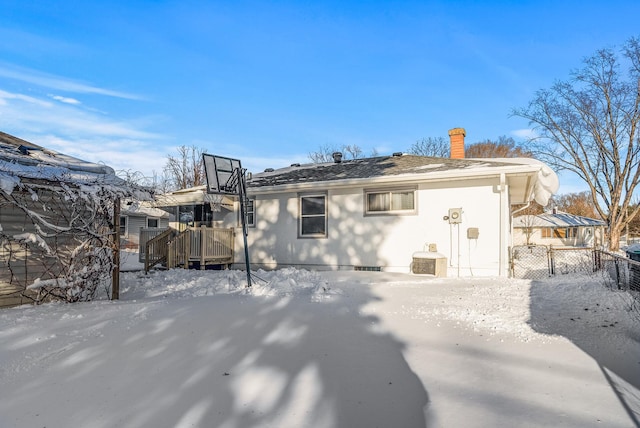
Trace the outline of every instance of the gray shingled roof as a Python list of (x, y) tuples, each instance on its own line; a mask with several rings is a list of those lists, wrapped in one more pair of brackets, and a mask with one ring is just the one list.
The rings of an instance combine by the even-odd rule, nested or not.
[(589, 227), (594, 226), (606, 226), (606, 222), (604, 221), (558, 211), (556, 214), (548, 213), (537, 215), (531, 219), (531, 216), (525, 215), (514, 218), (514, 227), (572, 227), (585, 226)]
[(415, 155), (396, 155), (343, 161), (339, 163), (330, 163), (295, 165), (285, 168), (254, 174), (251, 180), (247, 183), (248, 187), (256, 188), (270, 186), (342, 180), (359, 179), (407, 174), (413, 174), (492, 167), (513, 166), (513, 163), (508, 163), (488, 160), (468, 159), (455, 159), (419, 156)]

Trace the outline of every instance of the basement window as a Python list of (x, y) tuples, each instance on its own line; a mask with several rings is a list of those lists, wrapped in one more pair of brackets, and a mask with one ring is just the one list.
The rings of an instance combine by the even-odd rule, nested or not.
[(372, 191), (365, 191), (365, 214), (369, 215), (392, 214), (416, 214), (416, 194), (415, 189), (398, 189), (396, 190), (388, 190), (382, 191), (378, 190)]
[(381, 270), (382, 270), (380, 266), (354, 266), (354, 271), (358, 271), (375, 272), (381, 272)]

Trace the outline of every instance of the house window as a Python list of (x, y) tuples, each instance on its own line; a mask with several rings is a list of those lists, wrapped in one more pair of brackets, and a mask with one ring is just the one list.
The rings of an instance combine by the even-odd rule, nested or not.
[(195, 212), (196, 208), (194, 205), (180, 205), (179, 208), (179, 215), (178, 219), (180, 223), (186, 224), (191, 226), (194, 225), (196, 214)]
[(255, 227), (255, 198), (248, 198), (245, 207), (246, 222), (248, 227)]
[(567, 228), (557, 228), (555, 229), (554, 230), (554, 238), (557, 238), (564, 239), (568, 237), (568, 231), (571, 229)]
[(120, 236), (124, 237), (125, 236), (127, 235), (127, 223), (128, 217), (126, 216), (120, 216), (120, 221), (119, 230)]
[(365, 214), (406, 214), (415, 213), (415, 190), (405, 189), (401, 190), (381, 191), (365, 191), (365, 201), (366, 205), (365, 210)]
[(299, 211), (300, 215), (299, 222), (299, 237), (327, 237), (327, 195), (304, 195), (299, 197)]
[(147, 218), (147, 227), (150, 228), (158, 228), (159, 226), (159, 219), (155, 218)]

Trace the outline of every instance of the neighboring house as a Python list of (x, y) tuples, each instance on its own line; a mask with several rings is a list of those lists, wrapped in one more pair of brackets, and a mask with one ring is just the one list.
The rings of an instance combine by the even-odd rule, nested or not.
[[(449, 275), (508, 275), (508, 249), (511, 244), (510, 214), (512, 205), (522, 205), (534, 200), (544, 205), (558, 186), (557, 175), (545, 165), (532, 159), (450, 159), (398, 154), (388, 156), (342, 161), (338, 155), (332, 163), (298, 165), (254, 174), (247, 180), (249, 233), (248, 238), (250, 261), (254, 268), (272, 269), (289, 266), (312, 269), (339, 270), (373, 270), (410, 272), (415, 253), (436, 253), (445, 258)], [(163, 207), (171, 199), (180, 212), (192, 211), (179, 203), (180, 198), (194, 209), (194, 219), (224, 227), (239, 226), (237, 204), (223, 203), (221, 211), (209, 213), (205, 190), (201, 187), (167, 195), (158, 204)], [(458, 128), (451, 131), (452, 152), (464, 157), (464, 129)], [(240, 267), (244, 262), (242, 233), (236, 233), (236, 262)]]
[(514, 236), (513, 241), (514, 245), (550, 245), (558, 247), (596, 247), (603, 244), (606, 222), (599, 220), (571, 214), (554, 209), (551, 213), (546, 213), (538, 215), (526, 215), (514, 217), (513, 222)]
[(120, 247), (128, 249), (138, 249), (140, 240), (140, 229), (145, 228), (169, 228), (170, 214), (163, 210), (149, 206), (146, 202), (132, 201), (122, 203), (119, 226), (120, 230)]
[(119, 198), (131, 195), (130, 188), (107, 166), (86, 162), (42, 147), (0, 132), (0, 306), (37, 302), (52, 298), (72, 301), (92, 299), (98, 290), (107, 290), (113, 285), (117, 285), (117, 275), (112, 279), (112, 273), (117, 267), (114, 215), (118, 210)]

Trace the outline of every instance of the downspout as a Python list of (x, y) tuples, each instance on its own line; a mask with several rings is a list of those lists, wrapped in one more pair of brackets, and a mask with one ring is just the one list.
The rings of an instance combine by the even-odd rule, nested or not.
[(499, 242), (500, 240), (499, 259), (499, 276), (506, 276), (507, 258), (507, 248), (508, 244), (507, 239), (507, 225), (505, 220), (508, 219), (508, 196), (506, 193), (506, 177), (505, 173), (500, 173), (500, 234)]
[[(514, 234), (513, 221), (514, 215), (530, 207), (532, 201), (528, 201), (526, 205), (510, 213), (510, 218), (509, 216), (510, 224), (510, 246), (513, 247), (513, 239)], [(529, 242), (529, 239), (527, 239), (527, 242)]]

